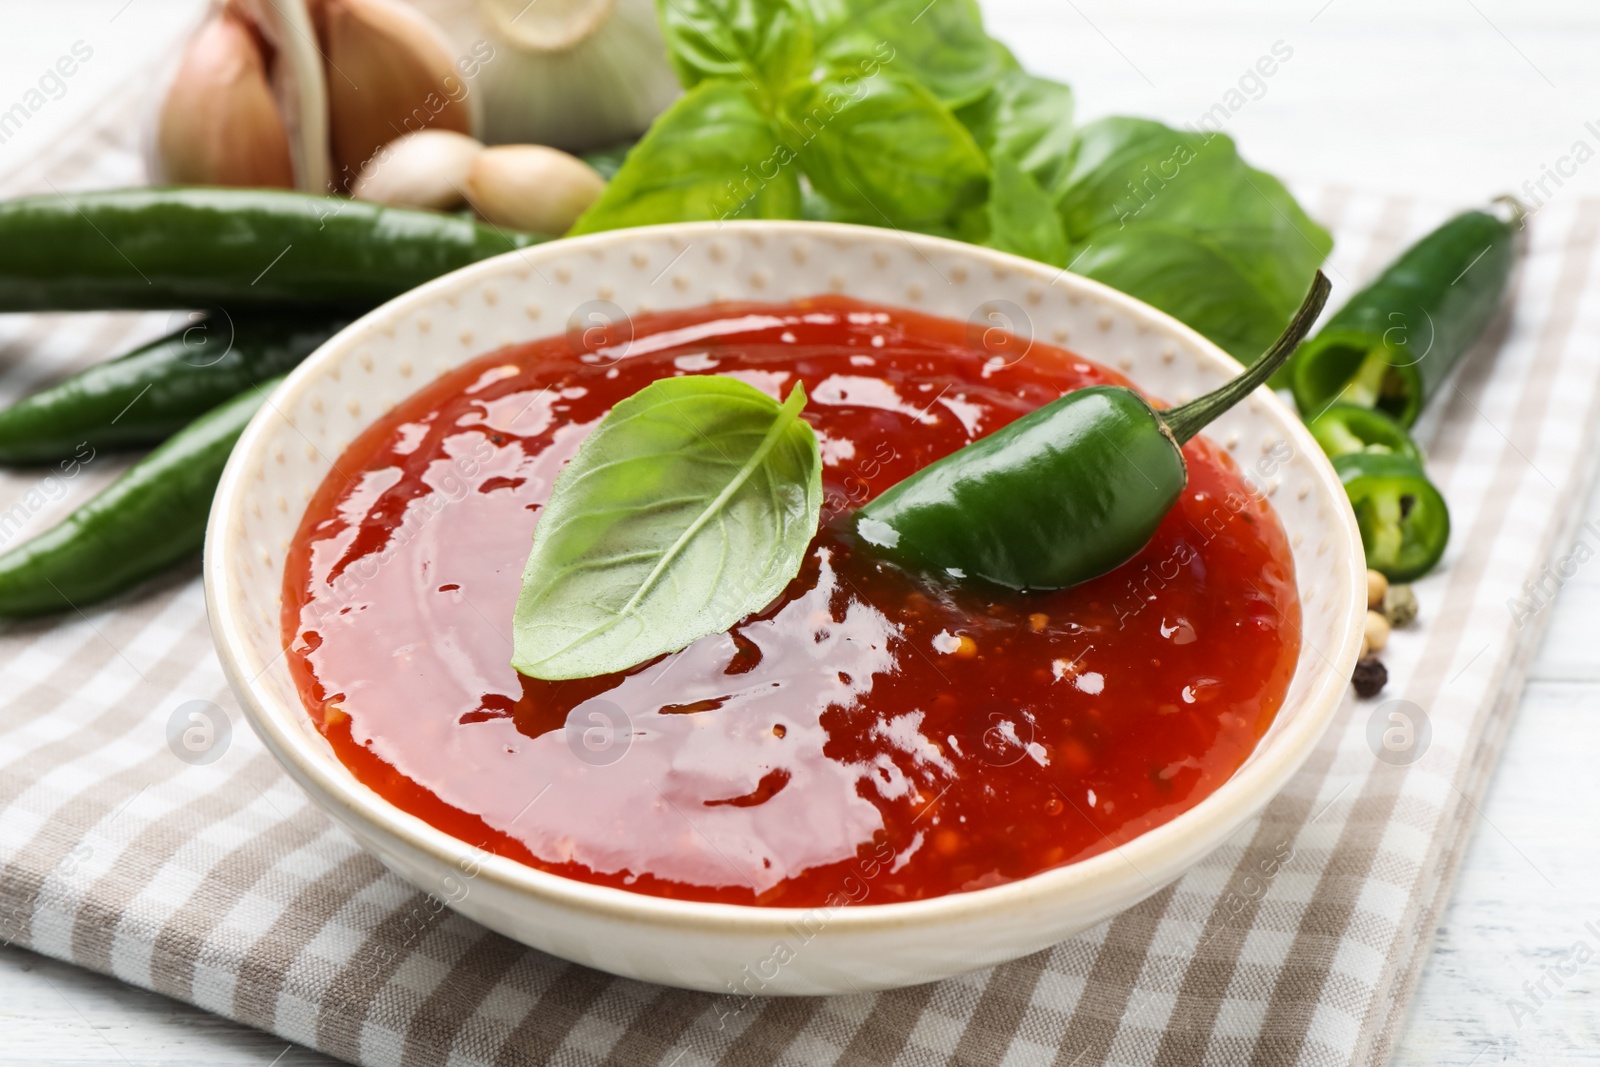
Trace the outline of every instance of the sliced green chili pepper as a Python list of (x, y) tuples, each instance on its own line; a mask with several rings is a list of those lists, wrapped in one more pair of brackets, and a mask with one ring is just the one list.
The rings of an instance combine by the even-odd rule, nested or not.
[(443, 214), (390, 208), (367, 202), (270, 190), (199, 188), (142, 188), (31, 197), (0, 204), (0, 311), (140, 309), (271, 306), (369, 308), (433, 278), (470, 263), (543, 240)]
[[(213, 495), (228, 457), (243, 428), (278, 382), (261, 383), (194, 421), (56, 526), (0, 556), (0, 616), (21, 617), (79, 608), (118, 593), (200, 550)], [(5, 513), (0, 513), (0, 529), (11, 532)]]
[(1361, 452), (1338, 456), (1333, 462), (1353, 506), (1362, 538), (1368, 566), (1383, 573), (1392, 582), (1409, 582), (1425, 574), (1441, 559), (1449, 539), (1450, 527), (1448, 508), (1443, 498), (1416, 463), (1402, 456)]
[(1226, 385), (1187, 404), (1159, 413), (1129, 388), (1093, 387), (1072, 392), (939, 460), (892, 487), (855, 513), (856, 534), (892, 559), (915, 568), (959, 578), (980, 579), (1014, 589), (1048, 589), (1074, 585), (1116, 568), (1143, 548), (1182, 491), (1188, 477), (1180, 446), (1270, 377), (1306, 335), (1326, 300), (1330, 284), (1319, 271), (1306, 300), (1283, 336), (1264, 356)]
[(1381, 411), (1344, 403), (1335, 403), (1308, 424), (1308, 428), (1323, 450), (1330, 458), (1359, 453), (1392, 454), (1409, 459), (1419, 466), (1423, 463), (1423, 454), (1406, 432), (1395, 420)]
[(1500, 306), (1514, 263), (1514, 236), (1519, 214), (1508, 221), (1481, 210), (1456, 216), (1409, 248), (1372, 283), (1354, 295), (1296, 355), (1289, 368), (1290, 385), (1302, 416), (1312, 417), (1335, 400), (1384, 411), (1408, 428), (1460, 358), (1479, 337)]
[(327, 317), (213, 312), (197, 318), (184, 329), (84, 371), (0, 411), (0, 463), (43, 463), (71, 456), (86, 446), (96, 452), (154, 446), (247, 387), (289, 371), (344, 323)]

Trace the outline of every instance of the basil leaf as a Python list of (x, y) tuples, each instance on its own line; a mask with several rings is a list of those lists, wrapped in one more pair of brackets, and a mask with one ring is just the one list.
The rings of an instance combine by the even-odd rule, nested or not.
[(1011, 50), (999, 40), (990, 39), (990, 46), (996, 57), (1000, 68), (1002, 72), (1022, 69), (1022, 65)]
[(864, 63), (879, 62), (926, 87), (948, 106), (958, 107), (981, 98), (1006, 70), (1009, 54), (986, 35), (976, 0), (813, 0), (806, 0), (815, 18), (818, 62), (833, 69), (858, 68)]
[(785, 0), (658, 0), (658, 13), (671, 64), (685, 88), (691, 88), (708, 78), (738, 78), (765, 89), (780, 91), (792, 81), (809, 75), (813, 62), (812, 23), (809, 11)]
[(1279, 181), (1243, 162), (1229, 137), (1177, 131), (1148, 120), (1109, 117), (1081, 128), (1070, 155), (1058, 204), (1075, 256), (1074, 269), (1173, 314), (1243, 361), (1252, 361), (1271, 344), (1295, 310), (1313, 275), (1331, 248), (1331, 236), (1307, 216)]
[(664, 222), (740, 218), (797, 218), (801, 199), (792, 149), (782, 143), (747, 85), (719, 79), (700, 83), (663, 113), (635, 147), (597, 200), (570, 231), (576, 234)]
[(1057, 195), (1064, 189), (1074, 141), (1074, 95), (1067, 85), (1014, 69), (1005, 72), (988, 95), (958, 112), (958, 117), (969, 127), (978, 143), (992, 158), (1003, 157), (1013, 160), (1047, 192)]
[(798, 572), (818, 523), (821, 500), (821, 461), (817, 436), (798, 415), (807, 398), (798, 382), (783, 406), (748, 384), (724, 376), (687, 376), (659, 380), (613, 407), (557, 479), (538, 521), (515, 614), (513, 667), (527, 675), (547, 679), (590, 677), (626, 669), (726, 629), (773, 601)]
[(837, 74), (800, 88), (785, 105), (790, 141), (797, 150), (809, 181), (821, 195), (863, 221), (916, 228), (945, 223), (969, 205), (982, 204), (988, 168), (986, 159), (966, 129), (927, 89), (885, 71), (865, 78)]
[(991, 235), (987, 243), (990, 247), (1024, 256), (1056, 266), (1066, 266), (1068, 247), (1061, 221), (1050, 198), (1029, 175), (1007, 156), (997, 156), (994, 160), (994, 170), (988, 207)]
[(1246, 199), (1240, 194), (1250, 192), (1243, 174), (1250, 169), (1240, 159), (1231, 140), (1172, 129), (1152, 120), (1112, 117), (1087, 124), (1076, 132), (1059, 204), (1070, 233), (1081, 234), (1113, 224), (1124, 225), (1139, 220), (1163, 219), (1191, 224), (1216, 204), (1219, 192), (1230, 196), (1229, 216), (1245, 212), (1254, 217), (1257, 197)]
[(1286, 318), (1278, 316), (1280, 310), (1233, 260), (1191, 232), (1158, 222), (1098, 233), (1090, 243), (1076, 250), (1071, 269), (1141, 299), (1178, 319), (1220, 345), (1242, 362), (1250, 363), (1272, 343)]

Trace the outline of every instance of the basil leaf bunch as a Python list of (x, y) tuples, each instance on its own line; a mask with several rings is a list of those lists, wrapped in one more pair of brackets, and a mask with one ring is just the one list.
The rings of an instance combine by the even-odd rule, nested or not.
[(784, 404), (734, 377), (700, 375), (660, 379), (617, 404), (590, 433), (556, 481), (538, 520), (513, 621), (513, 667), (527, 675), (548, 680), (590, 677), (623, 670), (730, 627), (774, 600), (799, 570), (820, 517), (822, 464), (816, 434), (799, 416), (807, 397), (798, 382)]
[(657, 0), (670, 58), (687, 93), (658, 118), (572, 233), (677, 221), (761, 218), (806, 218), (895, 227), (965, 240), (1076, 270), (1169, 312), (1247, 363), (1270, 346), (1331, 248), (1331, 236), (1308, 217), (1278, 180), (1245, 164), (1226, 135), (1174, 130), (1154, 121), (1114, 117), (1074, 128), (1071, 88), (1024, 71), (1006, 48), (987, 35), (974, 0)]
[(985, 34), (974, 0), (743, 0), (659, 0), (658, 11), (670, 58), (687, 92), (656, 120), (599, 199), (574, 227), (574, 234), (667, 221), (802, 217), (802, 176), (815, 213), (843, 220), (937, 232), (981, 227), (990, 171), (986, 155), (952, 109), (981, 99), (999, 79), (1007, 57)]

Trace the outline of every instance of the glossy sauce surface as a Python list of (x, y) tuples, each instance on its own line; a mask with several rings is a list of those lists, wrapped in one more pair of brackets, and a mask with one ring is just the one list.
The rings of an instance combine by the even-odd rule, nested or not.
[[(788, 906), (889, 903), (996, 885), (1107, 850), (1193, 807), (1247, 759), (1281, 704), (1298, 656), (1299, 609), (1289, 548), (1275, 514), (1223, 450), (1200, 437), (1185, 448), (1190, 483), (1149, 546), (1118, 571), (1067, 591), (1022, 595), (930, 583), (874, 560), (831, 522), (918, 468), (1071, 389), (1124, 379), (1065, 351), (1006, 339), (984, 351), (965, 324), (821, 297), (785, 306), (723, 306), (642, 317), (604, 337), (549, 339), (488, 354), (430, 385), (378, 421), (344, 453), (308, 509), (286, 565), (283, 626), (290, 663), (310, 715), (356, 776), (402, 808), (475, 845), (569, 877), (668, 897)], [(538, 511), (561, 467), (611, 405), (660, 377), (683, 373), (731, 374), (779, 397), (801, 378), (824, 455), (825, 520), (800, 574), (776, 603), (732, 629), (623, 674), (564, 683), (526, 679), (509, 667), (511, 618)]]

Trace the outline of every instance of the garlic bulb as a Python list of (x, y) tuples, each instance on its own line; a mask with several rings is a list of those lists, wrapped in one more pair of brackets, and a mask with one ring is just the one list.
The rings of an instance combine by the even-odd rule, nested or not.
[(495, 224), (528, 232), (557, 236), (566, 232), (580, 215), (598, 198), (606, 182), (590, 165), (560, 150), (538, 145), (504, 145), (485, 149), (473, 161), (466, 180), (466, 198), (480, 215)]
[(395, 0), (313, 0), (311, 10), (324, 60), (329, 105), (331, 153), (337, 185), (347, 187), (379, 148), (408, 132), (428, 127), (469, 134), (474, 127), (466, 84), (457, 76), (453, 45), (438, 28), (414, 10)]
[[(574, 150), (611, 146), (642, 131), (679, 92), (650, 0), (246, 0), (210, 0), (203, 26), (193, 37), (163, 94), (146, 155), (154, 181), (288, 186), (311, 192), (346, 192), (387, 203), (446, 208), (458, 205), (472, 168), (479, 170), (472, 201), (490, 220), (546, 233), (562, 233), (597, 195), (601, 178), (584, 164), (543, 144)], [(469, 135), (494, 143), (514, 143), (517, 151), (483, 157)], [(464, 140), (411, 137), (423, 130), (460, 135)]]
[[(381, 146), (408, 132), (431, 127), (475, 133), (478, 108), (464, 74), (479, 62), (469, 54), (457, 58), (454, 43), (436, 26), (400, 0), (214, 0), (165, 89), (146, 158), (153, 181), (288, 185), (310, 192), (341, 192)], [(282, 160), (286, 140), (293, 182), (285, 181)]]
[(668, 63), (652, 0), (423, 0), (412, 0), (414, 6), (439, 24), (459, 42), (487, 43), (491, 49), (475, 79), (474, 92), (481, 92), (484, 121), (481, 136), (488, 143), (525, 143), (553, 145), (572, 151), (606, 147), (639, 134), (679, 94), (679, 85)]
[(327, 181), (326, 102), (310, 22), (302, 0), (212, 0), (163, 90), (145, 142), (146, 167), (153, 181), (322, 189)]
[(252, 28), (234, 14), (225, 12), (207, 23), (188, 45), (174, 79), (174, 90), (164, 99), (157, 126), (158, 151), (165, 164), (164, 180), (181, 183), (245, 186), (294, 187), (294, 174), (288, 134), (268, 79), (262, 48)]
[(499, 36), (531, 51), (556, 52), (571, 49), (595, 33), (616, 11), (616, 0), (550, 0), (539, 5), (525, 3), (521, 0), (479, 0), (478, 9)]
[(397, 139), (373, 153), (350, 190), (354, 197), (394, 206), (441, 210), (455, 209), (465, 201), (469, 173), (485, 146), (463, 133), (440, 129), (424, 129)]

